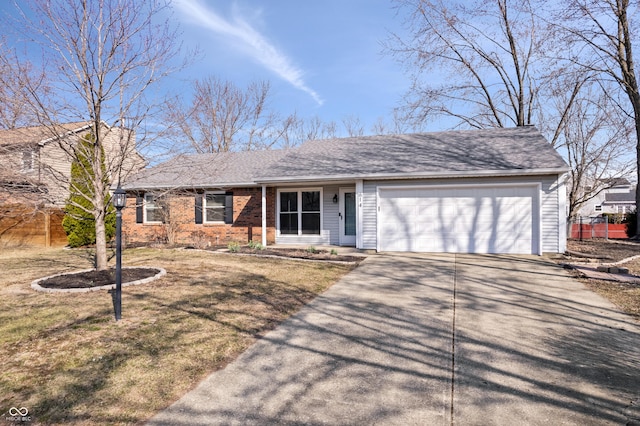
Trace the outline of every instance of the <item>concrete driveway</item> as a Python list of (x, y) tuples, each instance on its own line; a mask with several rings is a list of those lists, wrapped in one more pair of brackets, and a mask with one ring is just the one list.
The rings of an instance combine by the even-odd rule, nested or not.
[(540, 258), (524, 256), (387, 254), (370, 256), (362, 265), (293, 317), (265, 336), (226, 368), (211, 375), (195, 389), (150, 421), (151, 425), (238, 424), (350, 424), (445, 425), (640, 424), (640, 328), (636, 322), (568, 276), (564, 270)]

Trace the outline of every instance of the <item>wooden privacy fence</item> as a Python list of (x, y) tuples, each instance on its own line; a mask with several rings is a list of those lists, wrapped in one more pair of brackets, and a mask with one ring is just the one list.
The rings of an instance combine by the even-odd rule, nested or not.
[(624, 239), (628, 238), (626, 231), (626, 224), (616, 224), (601, 222), (603, 223), (582, 223), (578, 222), (571, 224), (569, 238), (576, 239), (590, 239), (594, 238), (613, 239)]
[(67, 244), (67, 238), (62, 225), (62, 220), (64, 216), (64, 212), (60, 209), (42, 208), (34, 208), (30, 206), (20, 205), (4, 205), (0, 206), (0, 246), (37, 246), (42, 247), (63, 246)]

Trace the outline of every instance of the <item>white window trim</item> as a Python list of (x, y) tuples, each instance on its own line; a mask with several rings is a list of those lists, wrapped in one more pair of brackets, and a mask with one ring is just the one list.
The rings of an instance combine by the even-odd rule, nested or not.
[[(224, 221), (226, 209), (226, 191), (206, 191), (203, 196), (202, 209), (202, 224), (214, 224), (218, 225), (221, 224), (225, 224), (225, 219)], [(208, 221), (207, 218), (207, 194), (218, 195), (222, 195), (225, 197), (223, 202), (223, 206), (221, 207), (223, 215), (222, 214), (223, 219), (220, 221)], [(214, 206), (217, 207), (219, 206)]]
[[(303, 188), (278, 188), (276, 198), (276, 230), (277, 236), (289, 237), (298, 236), (308, 236), (321, 235), (325, 225), (323, 223), (324, 219), (323, 192), (323, 187), (305, 187)], [(310, 192), (315, 191), (319, 192), (320, 202), (320, 229), (318, 234), (302, 234), (302, 192)], [(297, 202), (299, 207), (297, 212), (298, 216), (298, 234), (281, 234), (280, 227), (280, 215), (281, 211), (280, 200), (281, 200), (280, 193), (283, 192), (297, 192)]]
[[(149, 206), (147, 205), (150, 203), (147, 199), (148, 196), (154, 197), (154, 194), (149, 192), (144, 194), (143, 209), (143, 223), (148, 224), (161, 224), (164, 222), (160, 221), (149, 221), (147, 218), (147, 210)], [(157, 202), (152, 204), (156, 206), (152, 208), (154, 209), (162, 209), (162, 207), (158, 207)]]
[(594, 211), (599, 212), (603, 211), (602, 210), (602, 205), (595, 205), (594, 207)]

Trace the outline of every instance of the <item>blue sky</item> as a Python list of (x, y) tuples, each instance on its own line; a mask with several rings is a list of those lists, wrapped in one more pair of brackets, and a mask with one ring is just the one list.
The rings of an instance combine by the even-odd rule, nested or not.
[[(243, 89), (252, 81), (269, 81), (271, 85), (271, 106), (283, 115), (297, 113), (299, 117), (307, 119), (317, 116), (325, 122), (336, 121), (340, 137), (345, 135), (341, 121), (349, 116), (359, 118), (367, 135), (379, 117), (389, 118), (409, 86), (409, 80), (395, 59), (382, 53), (382, 43), (392, 33), (402, 33), (402, 16), (398, 15), (392, 0), (173, 0), (173, 20), (179, 27), (185, 54), (197, 47), (201, 52), (187, 68), (165, 80), (160, 91), (166, 93), (188, 93), (188, 80), (212, 76), (231, 81)], [(12, 1), (0, 0), (0, 14), (17, 15)], [(37, 62), (38, 54), (31, 59)]]
[(185, 48), (199, 47), (202, 55), (189, 67), (173, 78), (193, 78), (211, 75), (231, 81), (242, 87), (255, 80), (269, 80), (272, 86), (272, 106), (284, 114), (296, 112), (302, 117), (318, 116), (325, 121), (336, 121), (339, 125), (344, 117), (353, 116), (360, 119), (367, 133), (379, 117), (388, 117), (410, 84), (401, 67), (392, 57), (382, 54), (381, 42), (392, 32), (402, 32), (402, 19), (397, 14), (390, 0), (326, 0), (320, 1), (272, 0), (268, 2), (253, 0), (219, 1), (195, 0), (174, 0), (175, 16), (180, 25)]

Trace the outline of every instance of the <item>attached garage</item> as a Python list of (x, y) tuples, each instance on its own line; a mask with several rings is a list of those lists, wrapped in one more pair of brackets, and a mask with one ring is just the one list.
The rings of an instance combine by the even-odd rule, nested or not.
[(378, 188), (378, 236), (378, 251), (450, 252), (459, 253), (485, 253), (540, 254), (540, 184), (496, 184), (491, 185), (473, 185), (455, 186), (451, 185), (402, 187), (398, 186), (382, 186)]
[[(523, 254), (559, 253), (566, 250), (566, 173), (570, 168), (536, 128), (531, 125), (508, 129), (504, 128), (395, 135), (379, 135), (306, 142), (273, 164), (256, 179), (259, 184), (276, 187), (281, 192), (293, 188), (322, 187), (319, 236), (329, 243), (354, 244), (357, 249), (384, 251)], [(343, 196), (347, 190), (354, 205), (350, 240), (343, 235), (347, 219)], [(299, 244), (317, 244), (318, 239), (300, 232), (290, 241)], [(264, 218), (271, 211), (266, 200)]]
[[(243, 237), (250, 241), (258, 228), (262, 244), (329, 245), (353, 246), (363, 250), (433, 252), (522, 254), (563, 253), (566, 248), (566, 197), (565, 176), (569, 166), (533, 125), (509, 129), (504, 128), (390, 135), (363, 136), (310, 141), (291, 149), (191, 155), (177, 158), (130, 179), (125, 189), (139, 193), (181, 189), (197, 193), (235, 193), (233, 224), (216, 221), (202, 224), (197, 215), (198, 208), (184, 210), (195, 217), (185, 216), (185, 224), (193, 221), (193, 227), (185, 227), (179, 238), (192, 239), (194, 232), (213, 238), (214, 243), (226, 243)], [(239, 203), (239, 193), (249, 193), (251, 202)]]

